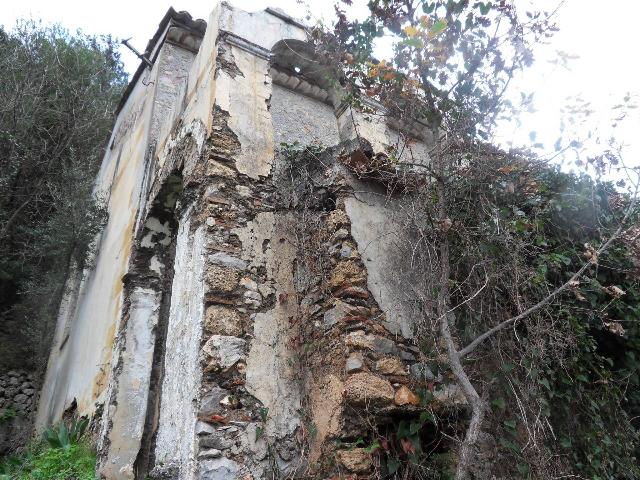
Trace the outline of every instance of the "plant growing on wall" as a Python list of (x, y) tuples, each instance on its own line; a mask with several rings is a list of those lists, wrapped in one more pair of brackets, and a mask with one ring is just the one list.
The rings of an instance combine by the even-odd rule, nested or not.
[[(578, 163), (591, 171), (591, 176), (567, 174), (527, 152), (505, 152), (490, 145), (496, 121), (517, 114), (519, 108), (505, 97), (515, 73), (531, 65), (536, 44), (553, 34), (552, 14), (538, 11), (520, 12), (513, 2), (397, 0), (372, 0), (366, 21), (352, 20), (337, 6), (338, 21), (333, 29), (312, 31), (319, 57), (336, 71), (335, 83), (346, 91), (346, 100), (369, 115), (388, 115), (404, 125), (427, 125), (433, 142), (428, 157), (399, 163), (400, 148), (389, 147), (386, 166), (428, 178), (416, 195), (407, 223), (417, 239), (408, 250), (422, 260), (424, 275), (412, 291), (424, 311), (419, 342), (446, 356), (448, 367), (469, 404), (471, 415), (459, 444), (455, 478), (468, 479), (481, 433), (488, 430), (498, 437), (500, 449), (515, 460), (503, 473), (529, 478), (550, 478), (555, 475), (585, 475), (589, 478), (635, 478), (638, 474), (636, 462), (637, 423), (638, 331), (633, 320), (638, 284), (633, 265), (638, 255), (629, 249), (636, 244), (638, 169), (627, 167), (622, 150), (610, 142), (604, 151), (580, 157)], [(374, 42), (382, 36), (391, 36), (394, 48), (392, 59), (374, 60)], [(626, 192), (600, 179), (600, 174), (613, 167), (626, 177)], [(412, 133), (403, 131), (405, 145), (410, 145)], [(564, 142), (575, 148), (575, 138)]]

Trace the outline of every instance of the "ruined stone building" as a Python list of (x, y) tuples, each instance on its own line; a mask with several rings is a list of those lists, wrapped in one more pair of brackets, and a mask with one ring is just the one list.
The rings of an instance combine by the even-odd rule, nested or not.
[[(412, 303), (396, 273), (411, 267), (398, 243), (402, 229), (393, 220), (400, 201), (353, 172), (359, 154), (373, 156), (401, 140), (393, 125), (347, 106), (308, 46), (305, 27), (279, 11), (244, 12), (221, 2), (204, 22), (170, 9), (145, 51), (152, 66), (140, 65), (123, 97), (95, 186), (107, 201), (109, 219), (98, 239), (92, 267), (71, 276), (61, 308), (36, 420), (37, 429), (58, 421), (68, 412), (90, 417), (98, 447), (100, 476), (107, 479), (159, 478), (174, 479), (326, 478), (342, 471), (367, 476), (373, 463), (367, 448), (342, 446), (360, 437), (367, 440), (372, 425), (382, 429), (395, 418), (417, 414), (415, 386), (425, 375), (436, 381), (412, 339), (414, 324)], [(427, 159), (428, 137), (419, 132), (403, 156)], [(456, 394), (443, 387), (441, 395)], [(457, 403), (455, 396), (442, 402)]]

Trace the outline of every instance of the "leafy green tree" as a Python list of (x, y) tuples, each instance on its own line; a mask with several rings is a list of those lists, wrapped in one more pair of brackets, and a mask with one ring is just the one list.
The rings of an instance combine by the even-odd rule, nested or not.
[(104, 210), (92, 193), (93, 183), (113, 119), (113, 113), (127, 80), (113, 38), (88, 36), (79, 32), (72, 34), (58, 26), (46, 26), (33, 21), (22, 21), (11, 31), (0, 30), (0, 333), (1, 337), (0, 368), (29, 365), (43, 367), (65, 280), (71, 264), (82, 269), (88, 248), (104, 219)]

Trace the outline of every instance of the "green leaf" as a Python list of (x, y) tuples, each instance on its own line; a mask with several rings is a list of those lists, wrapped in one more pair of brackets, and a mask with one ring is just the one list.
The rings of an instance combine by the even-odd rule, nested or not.
[(431, 14), (435, 9), (436, 4), (434, 3), (429, 3), (425, 2), (422, 6), (423, 12), (427, 14)]
[(430, 29), (429, 32), (429, 36), (434, 37), (435, 37), (442, 33), (446, 30), (447, 26), (447, 21), (443, 19), (441, 19), (436, 21)]
[(435, 417), (428, 411), (422, 411), (419, 418), (420, 422), (424, 425), (428, 422), (432, 422), (435, 426), (437, 423)]
[(516, 366), (512, 363), (511, 363), (508, 362), (501, 365), (501, 369), (506, 373), (508, 373), (512, 371), (515, 367)]
[(409, 430), (411, 436), (419, 432), (421, 429), (423, 425), (423, 423), (421, 422), (411, 422)]
[(421, 39), (417, 37), (412, 37), (414, 38), (408, 38), (404, 39), (401, 43), (409, 47), (413, 47), (419, 49), (423, 48), (424, 47), (424, 43)]
[(500, 437), (499, 442), (503, 447), (507, 448), (515, 453), (520, 453), (520, 449), (518, 445), (514, 442), (505, 438), (501, 438)]
[(507, 429), (511, 431), (515, 431), (516, 427), (517, 424), (515, 420), (504, 420), (503, 423)]
[(398, 470), (400, 465), (399, 461), (393, 458), (389, 458), (387, 462), (387, 466), (388, 474), (392, 475), (393, 474)]
[(479, 6), (480, 10), (480, 13), (483, 15), (487, 15), (492, 7), (491, 2), (487, 2), (486, 5), (484, 2), (480, 2)]
[(69, 438), (68, 431), (66, 426), (63, 421), (63, 423), (61, 423), (58, 432), (58, 439), (60, 443), (63, 448), (68, 448), (71, 444), (69, 440)]
[(381, 448), (380, 442), (376, 441), (364, 449), (367, 453), (371, 453), (380, 448)]
[(504, 410), (506, 406), (506, 402), (505, 402), (504, 398), (500, 397), (501, 398), (494, 399), (491, 403), (491, 405), (497, 409), (502, 410)]

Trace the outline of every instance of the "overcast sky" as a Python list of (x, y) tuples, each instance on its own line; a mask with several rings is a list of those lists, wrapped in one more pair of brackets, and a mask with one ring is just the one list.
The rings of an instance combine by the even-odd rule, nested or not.
[[(640, 60), (637, 24), (640, 13), (640, 3), (636, 0), (566, 0), (556, 16), (560, 31), (549, 44), (538, 49), (535, 65), (514, 82), (514, 91), (534, 92), (534, 112), (523, 116), (523, 125), (509, 122), (500, 127), (500, 139), (503, 144), (525, 145), (530, 142), (529, 132), (535, 131), (538, 139), (551, 151), (558, 134), (562, 109), (568, 98), (578, 96), (589, 102), (594, 113), (590, 115), (585, 126), (579, 127), (582, 132), (594, 130), (605, 136), (613, 135), (626, 144), (626, 159), (629, 164), (640, 165), (640, 109), (632, 110), (631, 114), (612, 129), (610, 120), (617, 111), (610, 110), (629, 93), (636, 96), (640, 95)], [(131, 43), (142, 51), (169, 6), (190, 12), (194, 17), (207, 19), (216, 2), (215, 0), (126, 0), (113, 0), (102, 2), (59, 0), (22, 0), (4, 2), (0, 11), (0, 24), (10, 29), (20, 17), (40, 18), (47, 23), (57, 22), (72, 30), (79, 28), (89, 34), (111, 34), (119, 38), (132, 38)], [(243, 9), (251, 11), (263, 9), (267, 6), (277, 7), (296, 17), (303, 18), (307, 10), (295, 0), (237, 0), (230, 2)], [(332, 11), (330, 0), (310, 0), (313, 17), (323, 17), (330, 20)], [(559, 0), (516, 0), (524, 7), (532, 3), (538, 8), (553, 9)], [(139, 61), (127, 50), (122, 47), (122, 57), (128, 71), (133, 73)], [(579, 58), (570, 60), (566, 67), (552, 63), (558, 50)], [(366, 0), (354, 0), (356, 10), (362, 15), (366, 11)]]

